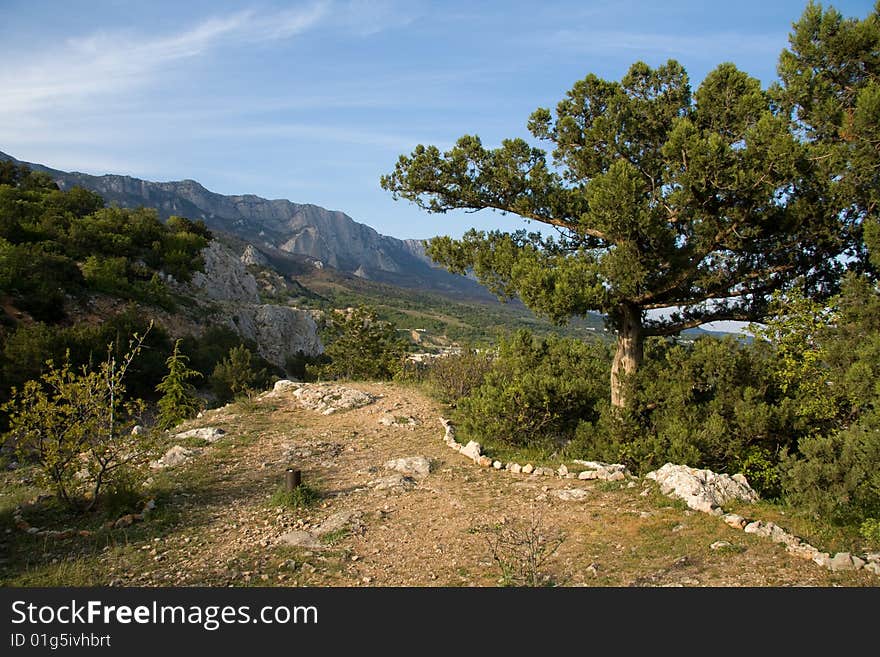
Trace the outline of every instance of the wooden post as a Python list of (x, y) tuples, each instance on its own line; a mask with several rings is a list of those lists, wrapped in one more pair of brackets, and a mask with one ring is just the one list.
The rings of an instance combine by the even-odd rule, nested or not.
[(301, 476), (301, 471), (297, 469), (288, 468), (285, 474), (285, 488), (287, 492), (292, 492), (302, 484)]

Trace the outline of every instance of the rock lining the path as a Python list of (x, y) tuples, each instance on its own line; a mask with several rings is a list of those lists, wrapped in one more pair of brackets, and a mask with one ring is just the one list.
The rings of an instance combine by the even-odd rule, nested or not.
[(749, 485), (745, 477), (740, 474), (732, 475), (718, 474), (708, 470), (701, 470), (687, 466), (668, 463), (659, 469), (648, 473), (644, 477), (657, 481), (664, 495), (675, 497), (684, 501), (691, 509), (715, 515), (724, 515), (721, 506), (732, 501), (754, 502), (758, 500), (758, 495)]

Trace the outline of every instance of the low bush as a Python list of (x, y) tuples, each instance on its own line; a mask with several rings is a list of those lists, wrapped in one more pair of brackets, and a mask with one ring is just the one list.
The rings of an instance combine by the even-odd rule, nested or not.
[(538, 339), (526, 331), (520, 331), (499, 344), (498, 353), (480, 385), (458, 400), (455, 416), (462, 435), (468, 439), (522, 446), (562, 446), (572, 438), (579, 422), (596, 420), (600, 405), (607, 395), (610, 359), (604, 346), (554, 336)]

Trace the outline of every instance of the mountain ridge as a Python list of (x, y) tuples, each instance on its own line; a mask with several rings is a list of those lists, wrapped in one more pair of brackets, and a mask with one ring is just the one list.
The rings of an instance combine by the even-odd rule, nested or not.
[(403, 287), (436, 291), (455, 297), (486, 301), (495, 299), (487, 290), (471, 279), (453, 274), (435, 265), (427, 256), (421, 240), (403, 239), (381, 234), (370, 226), (356, 221), (344, 212), (306, 203), (298, 203), (285, 199), (268, 199), (252, 194), (225, 195), (209, 190), (193, 179), (161, 182), (150, 181), (126, 175), (106, 174), (99, 176), (77, 172), (67, 172), (36, 163), (26, 162), (0, 151), (0, 159), (13, 161), (50, 175), (63, 190), (78, 186), (100, 194), (107, 203), (127, 207), (154, 207), (163, 221), (175, 214), (194, 220), (202, 219), (211, 230), (234, 234), (257, 247), (281, 251), (309, 258), (316, 266), (327, 266), (364, 278)]

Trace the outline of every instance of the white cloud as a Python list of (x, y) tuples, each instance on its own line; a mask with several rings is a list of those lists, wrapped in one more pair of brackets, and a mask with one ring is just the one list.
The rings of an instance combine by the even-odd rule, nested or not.
[[(245, 11), (226, 16), (209, 18), (179, 33), (154, 37), (125, 32), (100, 32), (81, 38), (68, 39), (58, 49), (44, 53), (42, 57), (4, 66), (4, 72), (0, 73), (0, 86), (4, 91), (4, 102), (0, 109), (0, 115), (12, 118), (31, 112), (54, 111), (67, 107), (74, 107), (102, 95), (118, 96), (149, 81), (157, 73), (223, 45), (256, 43), (291, 38), (318, 25), (328, 14), (328, 2), (320, 2), (298, 9), (291, 9), (269, 14)], [(8, 61), (13, 55), (0, 51), (0, 55)]]

